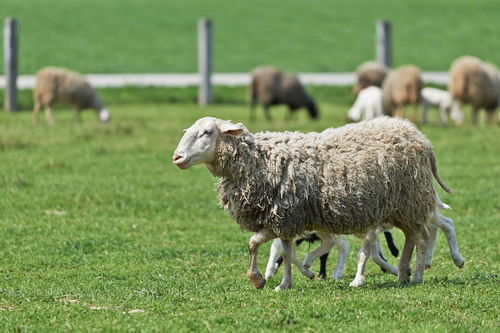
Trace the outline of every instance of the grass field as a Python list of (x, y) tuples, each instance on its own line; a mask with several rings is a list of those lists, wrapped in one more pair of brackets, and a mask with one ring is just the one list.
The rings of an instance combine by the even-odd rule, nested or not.
[[(366, 287), (352, 290), (348, 285), (354, 274), (359, 240), (350, 237), (351, 253), (343, 281), (309, 281), (294, 268), (294, 290), (278, 293), (272, 290), (279, 283), (280, 273), (262, 290), (255, 290), (245, 276), (247, 265), (246, 245), (250, 234), (241, 230), (218, 206), (213, 186), (216, 181), (202, 165), (183, 172), (172, 165), (171, 156), (183, 129), (202, 116), (209, 115), (248, 123), (248, 109), (240, 104), (224, 104), (202, 109), (190, 104), (112, 104), (113, 122), (105, 126), (98, 124), (93, 113), (85, 112), (83, 125), (73, 124), (69, 110), (55, 111), (56, 126), (31, 127), (29, 112), (14, 114), (0, 113), (0, 316), (0, 330), (5, 331), (173, 331), (177, 332), (198, 331), (376, 331), (462, 331), (499, 331), (498, 295), (500, 290), (498, 278), (500, 257), (498, 223), (500, 216), (500, 146), (498, 142), (500, 131), (497, 127), (460, 128), (431, 125), (421, 128), (435, 145), (441, 177), (457, 192), (452, 196), (441, 193), (441, 198), (454, 208), (446, 214), (454, 219), (459, 243), (467, 264), (461, 271), (452, 264), (443, 234), (439, 234), (432, 270), (427, 271), (424, 284), (400, 288), (393, 276), (385, 275), (372, 263), (368, 263)], [(294, 122), (284, 122), (284, 108), (273, 109), (274, 123), (257, 122), (248, 126), (252, 131), (294, 129), (307, 131), (342, 125), (347, 106), (321, 101), (322, 119), (311, 123), (303, 112)], [(260, 265), (263, 270), (269, 248), (269, 244), (261, 249)], [(401, 247), (401, 234), (395, 230), (396, 242)], [(303, 246), (300, 257), (309, 250)], [(329, 261), (330, 273), (334, 263)]]
[(371, 0), (314, 1), (288, 0), (269, 1), (191, 0), (105, 0), (1, 0), (0, 17), (12, 16), (20, 19), (20, 73), (31, 74), (46, 65), (64, 66), (86, 73), (159, 72), (193, 72), (197, 71), (196, 48), (196, 22), (201, 17), (211, 17), (215, 23), (214, 70), (220, 72), (247, 72), (257, 65), (273, 64), (290, 71), (352, 71), (360, 62), (374, 58), (374, 26), (377, 19), (388, 19), (393, 23), (394, 65), (413, 63), (426, 70), (447, 70), (453, 59), (465, 54), (475, 55), (500, 65), (500, 47), (498, 40), (500, 3), (496, 0), (408, 0), (380, 0), (375, 6)]

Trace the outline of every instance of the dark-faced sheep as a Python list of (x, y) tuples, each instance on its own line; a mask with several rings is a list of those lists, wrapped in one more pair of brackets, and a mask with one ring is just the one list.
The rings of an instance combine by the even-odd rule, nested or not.
[[(466, 56), (456, 59), (452, 64), (450, 70), (450, 79), (448, 89), (453, 99), (460, 103), (467, 104), (471, 104), (473, 110), (472, 117), (472, 123), (477, 125), (479, 109), (484, 109), (487, 114), (487, 121), (491, 123), (495, 122), (495, 111), (499, 105), (500, 95), (500, 86), (498, 69), (494, 65), (482, 62), (480, 59), (470, 56)], [(452, 113), (452, 118), (459, 124), (463, 123), (463, 115)]]
[(399, 227), (405, 233), (405, 242), (399, 266), (399, 278), (401, 282), (408, 282), (410, 277), (410, 263), (415, 245), (418, 250), (413, 280), (420, 283), (423, 278), (428, 239), (427, 231), (436, 207), (437, 196), (433, 183), (434, 178), (446, 191), (451, 192), (438, 176), (435, 157), (430, 142), (408, 121), (382, 117), (317, 133), (283, 132), (266, 132), (251, 134), (244, 125), (209, 117), (198, 120), (186, 130), (172, 158), (175, 165), (182, 169), (203, 163), (213, 175), (220, 178), (217, 188), (221, 205), (242, 228), (256, 233), (249, 240), (250, 264), (247, 275), (256, 288), (261, 288), (266, 284), (257, 267), (257, 252), (260, 245), (274, 238), (280, 238), (283, 244), (284, 276), (277, 290), (291, 288), (291, 241), (306, 231), (319, 231), (331, 234), (352, 234), (363, 235), (377, 228), (391, 226)]
[(356, 95), (362, 90), (370, 86), (382, 87), (383, 82), (390, 70), (384, 65), (374, 61), (368, 61), (359, 65), (356, 70), (356, 83), (353, 87), (353, 91)]
[(417, 109), (421, 99), (421, 91), (423, 84), (420, 71), (417, 67), (410, 65), (406, 65), (393, 70), (389, 73), (383, 83), (382, 87), (383, 111), (385, 115), (401, 118), (404, 118), (404, 107), (409, 104), (414, 106), (413, 111), (413, 121), (416, 122), (417, 118)]
[(301, 83), (296, 75), (288, 74), (281, 71), (273, 67), (259, 67), (253, 71), (249, 90), (250, 116), (253, 121), (255, 118), (255, 107), (258, 101), (262, 105), (267, 120), (272, 120), (269, 111), (269, 107), (275, 105), (284, 104), (288, 106), (289, 110), (289, 116), (300, 108), (305, 107), (313, 120), (319, 118), (319, 111), (314, 101), (306, 92), (304, 87)]
[(83, 76), (67, 69), (54, 67), (47, 67), (40, 70), (36, 76), (36, 83), (33, 92), (34, 103), (33, 118), (33, 123), (37, 125), (39, 112), (43, 106), (45, 109), (45, 115), (49, 124), (54, 124), (51, 108), (54, 103), (65, 103), (73, 105), (76, 111), (75, 117), (78, 118), (81, 110), (89, 108), (94, 109), (97, 113), (101, 122), (107, 122), (110, 118), (110, 112), (105, 108), (98, 95)]

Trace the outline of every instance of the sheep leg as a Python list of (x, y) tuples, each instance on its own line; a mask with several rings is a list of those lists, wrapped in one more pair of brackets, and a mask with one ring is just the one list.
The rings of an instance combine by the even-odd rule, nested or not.
[(424, 124), (428, 124), (428, 111), (429, 105), (427, 103), (423, 103), (422, 108), (422, 123)]
[(398, 277), (399, 281), (404, 284), (408, 283), (410, 279), (411, 273), (411, 260), (413, 252), (415, 245), (414, 239), (413, 239), (412, 235), (405, 232), (405, 240), (400, 260), (398, 270), (399, 268)]
[(313, 279), (314, 277), (314, 272), (313, 272), (307, 268), (305, 268), (301, 262), (297, 259), (296, 254), (296, 247), (294, 244), (294, 242), (292, 242), (292, 246), (291, 257), (292, 261), (302, 274), (309, 278), (309, 279)]
[(38, 101), (36, 101), (34, 106), (32, 120), (32, 124), (37, 126), (39, 118), (39, 114), (41, 107), (41, 103)]
[(283, 256), (284, 260), (283, 267), (283, 277), (280, 285), (275, 288), (275, 291), (290, 289), (292, 286), (291, 260), (292, 254), (292, 249), (291, 240), (281, 239), (283, 248)]
[(266, 229), (262, 229), (251, 237), (248, 244), (250, 264), (247, 272), (247, 276), (251, 281), (256, 288), (260, 289), (264, 287), (266, 281), (263, 278), (261, 274), (258, 269), (257, 262), (257, 255), (258, 249), (261, 245), (270, 240), (277, 237), (273, 232)]
[(403, 119), (404, 117), (404, 108), (401, 106), (399, 105), (395, 107), (395, 110), (393, 115), (394, 117)]
[(477, 107), (473, 107), (472, 114), (472, 123), (473, 125), (477, 125), (478, 123), (479, 113), (479, 109)]
[(76, 123), (81, 123), (81, 118), (80, 116), (81, 110), (82, 109), (79, 108), (75, 109), (75, 112), (73, 120)]
[(326, 253), (321, 256), (320, 257), (320, 270), (318, 274), (318, 278), (321, 279), (325, 279), (326, 277), (326, 265), (329, 254), (330, 253)]
[[(429, 242), (426, 255), (425, 268), (426, 269), (427, 269), (431, 268), (432, 262), (432, 258), (435, 245), (435, 243), (437, 235), (437, 225), (433, 223), (429, 226)], [(434, 214), (433, 217), (433, 222), (438, 222), (434, 220)]]
[(463, 268), (465, 261), (463, 257), (459, 251), (457, 242), (456, 238), (456, 234), (453, 225), (453, 221), (450, 219), (441, 215), (442, 214), (437, 214), (438, 226), (445, 234), (448, 242), (451, 257), (457, 267)]
[(272, 118), (269, 111), (269, 107), (268, 105), (264, 105), (263, 108), (266, 120), (268, 121), (272, 121)]
[(464, 115), (462, 111), (461, 112), (460, 103), (457, 101), (453, 101), (450, 114), (450, 117), (456, 125), (462, 125), (464, 122)]
[(282, 254), (283, 250), (281, 241), (279, 238), (275, 238), (271, 246), (270, 253), (270, 254), (265, 274), (265, 280), (267, 280), (271, 277), (276, 274), (279, 265), (277, 262), (278, 257)]
[(364, 284), (364, 279), (365, 281), (364, 274), (365, 266), (367, 261), (370, 256), (371, 248), (371, 243), (372, 232), (370, 232), (365, 236), (363, 244), (358, 254), (358, 259), (357, 270), (356, 275), (354, 279), (350, 284), (351, 287), (358, 287)]
[(439, 108), (440, 112), (440, 122), (442, 126), (447, 126), (448, 124), (448, 118), (450, 113), (450, 109), (445, 107), (441, 107)]
[(325, 254), (329, 252), (335, 243), (333, 238), (330, 234), (322, 232), (317, 232), (316, 234), (321, 241), (321, 245), (313, 251), (310, 253), (308, 255), (304, 260), (303, 264), (304, 268), (308, 268), (307, 269), (311, 267), (312, 263), (316, 258)]
[(487, 124), (495, 124), (495, 110), (487, 110), (486, 113), (487, 117), (486, 120)]
[(374, 237), (376, 237), (374, 241), (372, 241), (371, 256), (375, 263), (379, 266), (385, 271), (389, 271), (392, 274), (397, 276), (398, 274), (398, 268), (388, 263), (381, 255), (382, 251), (379, 240), (377, 236)]
[(349, 246), (344, 235), (334, 235), (333, 238), (338, 250), (338, 254), (337, 263), (333, 272), (331, 276), (331, 279), (337, 280), (342, 278), (346, 262), (348, 257), (349, 251)]
[(416, 246), (416, 256), (415, 267), (414, 271), (413, 282), (418, 283), (423, 283), (423, 278), (425, 267), (426, 256), (428, 244), (429, 238), (428, 240), (428, 235), (427, 230), (423, 228), (420, 233), (420, 237), (417, 239)]
[(53, 118), (51, 109), (50, 105), (46, 105), (45, 110), (45, 116), (47, 121), (49, 125), (54, 125), (54, 123), (55, 123)]

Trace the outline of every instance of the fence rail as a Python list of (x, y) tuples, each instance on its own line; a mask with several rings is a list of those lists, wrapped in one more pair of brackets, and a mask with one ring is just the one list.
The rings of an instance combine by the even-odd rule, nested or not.
[[(136, 86), (167, 87), (176, 87), (199, 86), (200, 82), (200, 75), (196, 73), (178, 74), (89, 74), (85, 76), (93, 86), (98, 88)], [(343, 72), (339, 73), (302, 73), (298, 75), (304, 84), (313, 85), (338, 86), (345, 86), (352, 85), (355, 81), (355, 73)], [(211, 76), (213, 85), (228, 86), (245, 86), (249, 84), (250, 80), (250, 74), (246, 73), (215, 73)], [(429, 83), (446, 85), (448, 81), (448, 72), (423, 72), (423, 78), (424, 82)], [(18, 89), (30, 89), (34, 87), (35, 79), (35, 75), (19, 75), (17, 82)], [(0, 76), (0, 89), (5, 89), (6, 81), (5, 76)]]

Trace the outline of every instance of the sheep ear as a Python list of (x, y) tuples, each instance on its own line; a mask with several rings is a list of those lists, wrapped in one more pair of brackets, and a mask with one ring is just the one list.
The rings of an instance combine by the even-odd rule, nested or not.
[(243, 132), (244, 128), (242, 124), (238, 123), (239, 124), (226, 123), (222, 123), (219, 128), (220, 128), (221, 133), (229, 135), (237, 136), (241, 134)]

